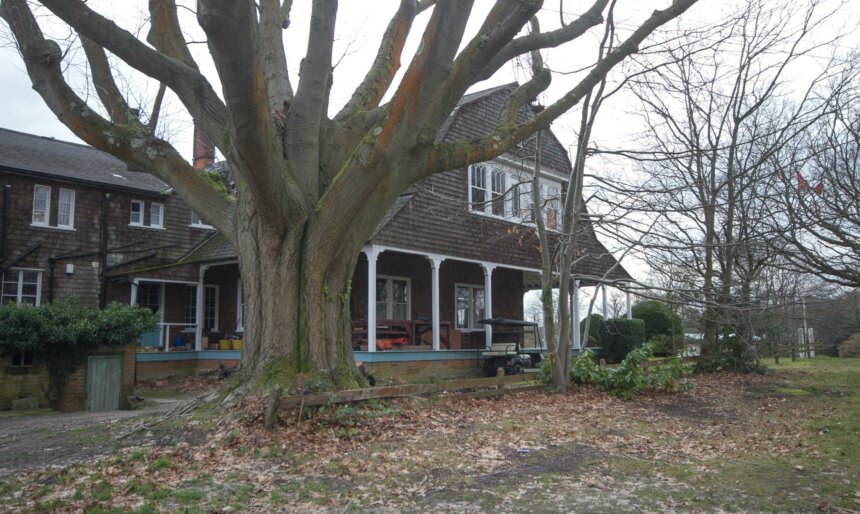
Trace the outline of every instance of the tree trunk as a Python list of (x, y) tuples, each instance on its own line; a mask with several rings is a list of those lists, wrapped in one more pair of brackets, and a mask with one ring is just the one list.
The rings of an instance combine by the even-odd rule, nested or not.
[(298, 222), (284, 231), (271, 229), (279, 224), (269, 222), (249, 201), (241, 206), (236, 236), (244, 302), (244, 344), (242, 360), (242, 377), (253, 387), (275, 383), (289, 386), (296, 375), (306, 373), (330, 380), (338, 388), (353, 387), (364, 384), (354, 365), (351, 345), (350, 314), (349, 310), (351, 282), (359, 249), (344, 245), (334, 254), (322, 252), (309, 243), (306, 235), (312, 228), (313, 221)]

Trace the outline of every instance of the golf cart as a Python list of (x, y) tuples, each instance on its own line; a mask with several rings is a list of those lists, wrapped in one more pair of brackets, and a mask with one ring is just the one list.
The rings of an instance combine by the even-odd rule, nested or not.
[(526, 368), (538, 368), (548, 350), (541, 339), (537, 323), (520, 320), (494, 318), (479, 320), (479, 324), (492, 326), (492, 347), (482, 351), (479, 356), (484, 358), (483, 366), (486, 376), (492, 376), (496, 374), (498, 368), (503, 368), (506, 374), (519, 374), (524, 372)]

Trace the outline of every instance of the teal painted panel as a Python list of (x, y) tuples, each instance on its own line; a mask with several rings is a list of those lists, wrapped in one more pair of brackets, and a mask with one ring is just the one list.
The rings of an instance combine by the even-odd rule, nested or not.
[(120, 406), (122, 359), (121, 355), (92, 355), (88, 357), (86, 385), (86, 398), (85, 407), (87, 411), (103, 411), (118, 410)]
[(161, 330), (155, 330), (141, 334), (139, 341), (139, 345), (146, 347), (157, 347), (162, 346), (161, 337)]

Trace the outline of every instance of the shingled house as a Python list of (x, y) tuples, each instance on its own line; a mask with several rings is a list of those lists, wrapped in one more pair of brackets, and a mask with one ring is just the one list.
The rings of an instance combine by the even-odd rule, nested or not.
[[(141, 340), (148, 350), (138, 353), (137, 377), (161, 376), (240, 359), (240, 351), (217, 350), (217, 339), (242, 337), (242, 286), (235, 252), (223, 236), (199, 219), (163, 182), (149, 175), (130, 171), (119, 160), (89, 147), (0, 129), (0, 184), (4, 185), (0, 270), (2, 274), (2, 301), (40, 303), (74, 294), (78, 301), (93, 306), (116, 300), (147, 306), (160, 313), (161, 329)], [(370, 239), (356, 264), (351, 301), (354, 322), (353, 345), (357, 359), (369, 363), (442, 361), (450, 366), (474, 366), (478, 353), (492, 338), (491, 331), (477, 320), (493, 317), (523, 319), (523, 292), (539, 287), (540, 254), (532, 218), (531, 193), (535, 148), (534, 138), (492, 161), (438, 174), (415, 185), (395, 202)], [(439, 141), (488, 133), (515, 83), (464, 96), (438, 136)], [(545, 131), (540, 185), (545, 219), (550, 229), (556, 228), (571, 166), (564, 148), (549, 131)], [(597, 239), (588, 224), (577, 238), (580, 246), (574, 276), (583, 285), (595, 285), (601, 281), (623, 282), (631, 279)], [(212, 153), (196, 138), (194, 166), (211, 168)], [(187, 351), (174, 351), (182, 340)]]

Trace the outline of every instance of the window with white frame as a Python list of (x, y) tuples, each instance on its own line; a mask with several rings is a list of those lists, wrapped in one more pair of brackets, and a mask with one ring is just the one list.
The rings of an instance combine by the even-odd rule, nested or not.
[(154, 202), (150, 204), (150, 227), (155, 228), (163, 228), (163, 222), (164, 208), (163, 204)]
[[(520, 223), (534, 223), (534, 217), (532, 192), (533, 186), (533, 179), (530, 172), (525, 170), (519, 171), (505, 165), (496, 163), (482, 163), (469, 167), (469, 207), (471, 211)], [(560, 223), (561, 183), (543, 176), (540, 181), (540, 194), (541, 210), (548, 229), (558, 229)]]
[(136, 226), (144, 226), (143, 214), (144, 210), (144, 202), (139, 200), (131, 200), (130, 208), (130, 212), (129, 225)]
[(409, 278), (397, 277), (377, 276), (377, 319), (407, 320), (411, 319), (411, 282)]
[(41, 276), (42, 272), (38, 270), (16, 269), (12, 268), (3, 273), (2, 278), (2, 285), (0, 285), (0, 303), (10, 303), (40, 305), (41, 289)]
[(184, 322), (187, 324), (196, 324), (197, 289), (197, 286), (190, 285), (186, 285), (185, 290)]
[(57, 220), (57, 227), (72, 229), (74, 225), (75, 195), (75, 191), (61, 188), (59, 191)]
[(470, 209), (474, 211), (483, 212), (486, 210), (488, 193), (487, 188), (487, 166), (481, 164), (471, 165), (470, 172), (470, 184), (469, 193)]
[(197, 228), (210, 229), (214, 229), (214, 227), (204, 222), (199, 216), (196, 212), (192, 211), (191, 214), (191, 226)]
[(32, 224), (37, 225), (48, 226), (50, 218), (50, 203), (51, 189), (49, 186), (35, 185), (33, 199)]
[[(218, 327), (218, 285), (204, 285), (203, 312), (203, 324), (202, 328), (212, 330)], [(187, 285), (185, 297), (185, 323), (190, 324), (197, 324), (197, 286), (193, 285)]]
[(477, 322), (484, 318), (484, 306), (485, 298), (483, 286), (463, 284), (455, 284), (455, 303), (456, 309), (455, 320), (456, 328), (465, 330), (482, 328)]

